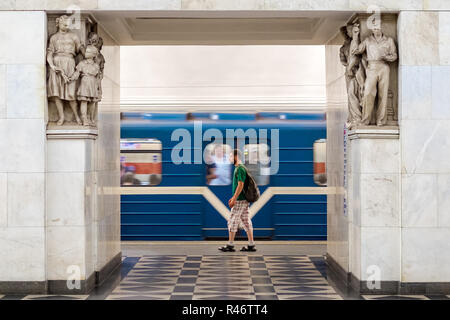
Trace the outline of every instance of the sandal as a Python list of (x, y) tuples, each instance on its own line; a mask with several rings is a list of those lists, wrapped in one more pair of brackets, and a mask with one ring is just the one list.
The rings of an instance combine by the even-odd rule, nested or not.
[(234, 246), (226, 245), (226, 246), (220, 247), (217, 249), (223, 252), (235, 252)]
[(249, 244), (246, 248), (245, 246), (240, 249), (240, 251), (245, 252), (253, 252), (257, 251), (255, 247), (255, 245), (250, 246)]

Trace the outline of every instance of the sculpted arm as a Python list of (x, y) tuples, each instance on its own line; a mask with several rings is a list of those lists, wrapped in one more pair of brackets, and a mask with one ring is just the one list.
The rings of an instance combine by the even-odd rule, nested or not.
[(351, 54), (361, 54), (365, 52), (366, 50), (366, 40), (364, 40), (358, 47), (352, 50)]
[(385, 57), (385, 60), (389, 62), (391, 62), (396, 61), (398, 57), (397, 55), (397, 51), (396, 46), (392, 38), (390, 38), (389, 41), (389, 46), (388, 51)]

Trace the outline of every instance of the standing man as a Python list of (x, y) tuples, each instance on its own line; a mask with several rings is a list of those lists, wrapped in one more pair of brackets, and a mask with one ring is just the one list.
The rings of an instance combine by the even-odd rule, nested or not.
[(227, 252), (233, 252), (235, 251), (233, 242), (240, 223), (246, 232), (249, 242), (247, 247), (243, 247), (240, 251), (256, 251), (253, 239), (253, 228), (251, 220), (249, 216), (248, 207), (249, 209), (249, 203), (246, 199), (243, 191), (244, 185), (247, 175), (247, 170), (241, 162), (241, 152), (236, 148), (230, 156), (230, 162), (234, 162), (235, 169), (233, 175), (233, 182), (232, 186), (233, 196), (228, 203), (231, 210), (231, 215), (228, 221), (229, 241), (227, 245), (219, 248), (220, 251)]
[(381, 31), (379, 24), (372, 27), (372, 35), (368, 37), (356, 48), (350, 54), (358, 54), (367, 53), (368, 66), (366, 70), (366, 78), (364, 90), (362, 117), (361, 123), (365, 125), (370, 125), (371, 120), (374, 107), (375, 99), (378, 93), (378, 104), (376, 112), (376, 122), (377, 126), (385, 125), (387, 120), (387, 108), (390, 70), (388, 62), (393, 62), (397, 60), (397, 50), (393, 39), (384, 35)]

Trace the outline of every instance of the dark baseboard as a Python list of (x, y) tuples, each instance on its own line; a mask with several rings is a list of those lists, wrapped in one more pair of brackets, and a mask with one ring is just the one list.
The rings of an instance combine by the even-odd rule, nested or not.
[(345, 270), (328, 254), (326, 255), (327, 275), (342, 291), (342, 287), (345, 287), (345, 290), (349, 292), (357, 292), (358, 294), (369, 295), (395, 295), (399, 294), (404, 295), (425, 295), (442, 294), (446, 295), (450, 294), (450, 282), (423, 282), (417, 283), (411, 282), (389, 281), (381, 281), (379, 287), (380, 288), (371, 288), (371, 282), (359, 280), (354, 274)]
[(120, 251), (116, 256), (112, 258), (109, 262), (102, 267), (100, 271), (95, 272), (95, 283), (97, 287), (101, 285), (107, 280), (114, 270), (116, 270), (121, 265), (122, 261), (122, 255)]
[(95, 273), (93, 273), (85, 280), (80, 280), (80, 287), (78, 290), (77, 288), (69, 289), (67, 285), (67, 280), (48, 280), (48, 294), (68, 294), (72, 295), (83, 294), (88, 294), (94, 289), (95, 285)]
[(88, 294), (97, 286), (101, 286), (118, 267), (120, 267), (122, 260), (122, 256), (120, 251), (116, 256), (109, 261), (101, 270), (93, 273), (85, 280), (80, 280), (80, 288), (69, 289), (67, 285), (67, 280), (51, 280), (38, 282), (36, 281), (0, 281), (0, 293), (3, 294), (66, 294), (74, 295), (83, 294)]
[(0, 293), (3, 294), (47, 294), (47, 281), (0, 281)]

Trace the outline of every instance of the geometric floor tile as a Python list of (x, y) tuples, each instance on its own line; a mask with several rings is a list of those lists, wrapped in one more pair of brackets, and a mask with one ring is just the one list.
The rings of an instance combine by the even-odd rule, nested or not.
[[(123, 264), (118, 279), (104, 294), (101, 299), (112, 300), (342, 300), (343, 298), (328, 282), (326, 276), (326, 266), (323, 256), (293, 255), (273, 255), (249, 254), (237, 252), (232, 254), (200, 255), (150, 255), (122, 257)], [(450, 299), (450, 296), (440, 295), (431, 296), (415, 295), (364, 295), (358, 299), (377, 300), (405, 300)], [(29, 295), (16, 297), (15, 299), (40, 300), (81, 300), (93, 298), (87, 295)], [(11, 295), (0, 295), (0, 299), (6, 299), (15, 298)]]
[(363, 298), (367, 300), (428, 300), (430, 299), (423, 295), (363, 295)]

